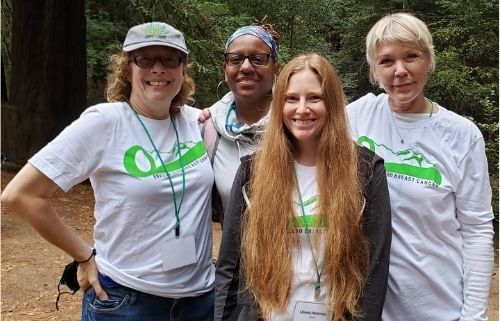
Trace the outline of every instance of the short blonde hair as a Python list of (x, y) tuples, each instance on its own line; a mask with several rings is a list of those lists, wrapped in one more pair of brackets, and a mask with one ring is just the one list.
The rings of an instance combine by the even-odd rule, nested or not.
[(386, 42), (396, 42), (409, 43), (416, 46), (428, 56), (429, 60), (429, 73), (435, 70), (435, 58), (434, 47), (432, 37), (426, 25), (423, 21), (412, 15), (407, 13), (395, 13), (384, 16), (370, 30), (366, 38), (366, 58), (370, 68), (370, 79), (372, 83), (376, 83), (372, 71), (377, 57), (376, 55), (379, 44)]
[[(108, 66), (109, 72), (107, 79), (106, 97), (108, 101), (112, 102), (121, 101), (127, 101), (130, 99), (131, 91), (131, 84), (129, 80), (130, 69), (129, 65), (131, 57), (131, 52), (121, 52), (110, 57)], [(192, 100), (195, 90), (195, 85), (194, 81), (188, 74), (190, 67), (186, 62), (186, 57), (183, 55), (184, 73), (183, 83), (179, 92), (173, 99), (170, 108), (170, 113), (174, 114), (179, 112), (181, 107), (189, 101)]]

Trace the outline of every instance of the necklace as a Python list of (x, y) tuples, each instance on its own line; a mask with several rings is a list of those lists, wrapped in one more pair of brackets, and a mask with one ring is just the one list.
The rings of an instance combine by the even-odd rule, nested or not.
[(295, 172), (295, 180), (297, 185), (297, 189), (301, 210), (301, 214), (305, 227), (305, 232), (312, 255), (315, 269), (316, 282), (315, 284), (314, 299), (317, 300), (319, 299), (321, 292), (321, 277), (323, 273), (323, 264), (318, 264), (314, 251), (314, 249), (311, 243), (310, 236), (312, 230), (308, 226), (306, 217), (305, 212), (304, 204), (302, 200), (300, 189), (297, 177)]
[[(404, 136), (402, 135), (401, 134), (395, 120), (394, 113), (391, 109), (390, 110), (392, 121), (397, 133), (401, 140), (400, 141), (401, 144), (404, 144), (405, 142), (404, 138), (408, 135), (409, 132), (407, 132)], [(433, 114), (433, 111), (434, 107), (433, 103), (430, 99), (426, 98), (425, 97), (427, 103), (429, 103), (430, 109), (428, 118), (431, 118)], [(390, 109), (390, 106), (389, 107)]]

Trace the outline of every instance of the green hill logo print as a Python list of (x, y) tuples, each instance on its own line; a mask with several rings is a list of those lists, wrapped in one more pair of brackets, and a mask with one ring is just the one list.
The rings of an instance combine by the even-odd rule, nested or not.
[[(124, 155), (123, 163), (126, 171), (132, 176), (140, 178), (158, 175), (165, 175), (165, 171), (161, 162), (158, 158), (155, 151), (148, 151), (138, 144), (129, 148)], [(160, 151), (160, 156), (164, 159), (168, 159), (171, 157), (165, 157), (165, 154), (175, 155), (176, 159), (165, 164), (166, 170), (170, 173), (180, 170), (182, 166), (186, 169), (199, 163), (206, 157), (205, 148), (203, 141), (200, 141), (196, 143), (190, 142), (180, 143), (180, 159), (176, 158), (178, 154), (176, 145), (167, 153)]]
[[(290, 224), (291, 228), (298, 230), (302, 233), (302, 229), (309, 228), (326, 228), (326, 223), (323, 215), (319, 214), (315, 214), (318, 208), (318, 194), (308, 199), (303, 202), (304, 209), (307, 214), (296, 216), (290, 219)], [(295, 202), (294, 200), (293, 204), (300, 208), (300, 202)]]
[(411, 149), (407, 149), (399, 151), (394, 151), (382, 144), (378, 144), (373, 140), (366, 136), (360, 136), (357, 141), (358, 144), (366, 147), (384, 158), (385, 166), (388, 176), (399, 178), (397, 175), (403, 175), (417, 180), (417, 182), (422, 183), (422, 180), (432, 182), (438, 186), (442, 183), (442, 176), (436, 166), (427, 160), (423, 154), (418, 153)]

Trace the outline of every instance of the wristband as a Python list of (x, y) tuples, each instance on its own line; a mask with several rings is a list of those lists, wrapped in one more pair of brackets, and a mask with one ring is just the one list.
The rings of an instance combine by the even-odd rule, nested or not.
[(83, 261), (76, 261), (75, 259), (75, 262), (79, 264), (84, 263), (85, 263), (91, 260), (91, 258), (95, 256), (96, 255), (96, 251), (94, 247), (92, 250), (92, 252), (89, 258)]

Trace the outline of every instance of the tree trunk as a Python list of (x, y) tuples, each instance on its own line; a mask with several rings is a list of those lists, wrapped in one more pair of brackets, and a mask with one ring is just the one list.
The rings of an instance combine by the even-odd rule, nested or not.
[(4, 66), (4, 62), (2, 59), (1, 64), (1, 100), (2, 104), (8, 101), (8, 98), (6, 84), (6, 79)]
[(34, 0), (32, 1), (13, 1), (12, 28), (12, 60), (9, 105), (2, 108), (2, 154), (6, 157), (8, 162), (23, 165), (30, 157), (51, 140), (66, 126), (80, 114), (85, 107), (86, 95), (86, 38), (85, 5), (84, 0)]

